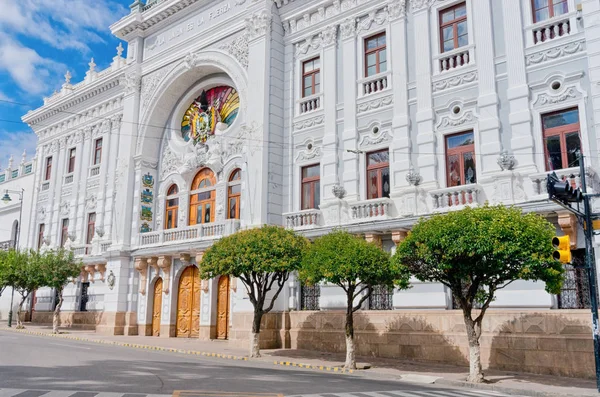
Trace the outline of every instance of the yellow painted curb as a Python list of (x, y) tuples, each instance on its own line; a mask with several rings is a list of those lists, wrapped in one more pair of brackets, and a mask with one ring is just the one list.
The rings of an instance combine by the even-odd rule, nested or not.
[(350, 374), (354, 373), (354, 370), (347, 370), (343, 368), (335, 367), (323, 366), (319, 366), (307, 364), (297, 363), (285, 361), (274, 361), (274, 365), (293, 367), (322, 371), (338, 373), (346, 374)]

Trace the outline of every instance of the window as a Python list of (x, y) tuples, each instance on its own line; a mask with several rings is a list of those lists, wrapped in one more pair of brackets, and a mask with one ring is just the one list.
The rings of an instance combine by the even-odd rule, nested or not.
[(18, 177), (19, 173), (18, 170), (13, 170), (11, 174), (11, 178), (13, 179)]
[(236, 168), (232, 173), (229, 179), (228, 198), (228, 219), (240, 219), (240, 209), (241, 187), (241, 170)]
[(390, 185), (389, 162), (389, 152), (387, 149), (381, 151), (373, 152), (367, 154), (367, 199), (376, 199), (390, 196)]
[(320, 204), (320, 164), (304, 167), (302, 168), (301, 193), (301, 210), (314, 209), (318, 209)]
[(37, 245), (38, 251), (42, 246), (44, 241), (45, 225), (46, 224), (41, 224), (39, 225), (38, 236)]
[(102, 138), (100, 138), (95, 141), (93, 161), (93, 165), (97, 165), (100, 164), (102, 155)]
[(52, 166), (52, 157), (48, 157), (46, 160), (45, 176), (44, 180), (46, 181), (50, 180), (51, 176)]
[(25, 170), (24, 173), (26, 174), (30, 174), (32, 171), (32, 164), (28, 164), (25, 166)]
[(71, 148), (69, 151), (69, 156), (67, 168), (67, 174), (70, 174), (74, 172), (75, 166), (75, 160), (76, 150), (75, 148)]
[(216, 192), (214, 188), (216, 181), (214, 174), (210, 169), (204, 167), (195, 177), (192, 184), (192, 193), (190, 199), (190, 217), (189, 224), (193, 225), (205, 223), (209, 223), (214, 221), (215, 203)]
[(535, 23), (539, 22), (564, 14), (568, 12), (568, 0), (533, 0), (533, 15)]
[(63, 219), (62, 222), (61, 241), (60, 240), (61, 247), (64, 247), (68, 239), (68, 234), (69, 234), (68, 230), (69, 226), (69, 219)]
[(468, 45), (468, 33), (466, 3), (461, 3), (451, 7), (440, 11), (440, 25), (441, 51), (444, 52), (450, 51), (460, 47)]
[(542, 124), (544, 140), (544, 146), (547, 171), (579, 166), (579, 155), (581, 151), (581, 145), (579, 132), (580, 130), (578, 108), (550, 113), (542, 116)]
[(314, 59), (307, 61), (303, 63), (303, 97), (310, 96), (320, 92), (320, 58), (314, 58)]
[(86, 244), (91, 244), (93, 238), (95, 234), (96, 213), (89, 213), (88, 216), (87, 232), (86, 239)]
[(7, 175), (4, 174), (0, 175), (0, 183), (5, 181), (6, 176)]
[(447, 185), (449, 187), (459, 186), (462, 185), (476, 183), (476, 172), (474, 146), (474, 136), (473, 132), (468, 132), (449, 136), (446, 137)]
[(378, 35), (365, 39), (365, 77), (369, 77), (387, 71), (386, 35), (387, 34), (383, 33)]
[(166, 211), (165, 218), (165, 229), (173, 229), (178, 227), (178, 211), (179, 199), (177, 195), (179, 192), (177, 185), (172, 185), (169, 189), (167, 193)]

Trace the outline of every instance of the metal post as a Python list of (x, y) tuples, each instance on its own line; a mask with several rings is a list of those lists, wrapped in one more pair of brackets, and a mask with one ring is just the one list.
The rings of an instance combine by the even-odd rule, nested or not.
[(10, 307), (8, 318), (8, 327), (12, 327), (13, 308), (14, 292), (14, 287), (12, 287), (12, 289)]
[[(24, 193), (24, 189), (21, 189), (21, 192), (19, 192), (20, 207), (19, 218), (17, 226), (16, 234), (15, 239), (15, 250), (18, 250), (19, 246), (20, 238), (21, 225), (22, 213), (22, 208)], [(11, 293), (11, 300), (8, 318), (8, 327), (12, 327), (13, 311), (14, 290), (14, 286), (12, 286)]]
[(597, 390), (600, 392), (600, 336), (598, 312), (597, 287), (597, 279), (595, 259), (593, 244), (593, 233), (590, 201), (590, 197), (586, 195), (586, 179), (584, 161), (584, 157), (581, 153), (579, 157), (580, 163), (580, 170), (581, 190), (583, 194), (584, 200), (585, 225), (584, 230), (586, 246), (586, 268), (588, 275), (589, 283), (590, 299), (592, 315), (592, 328), (594, 348)]

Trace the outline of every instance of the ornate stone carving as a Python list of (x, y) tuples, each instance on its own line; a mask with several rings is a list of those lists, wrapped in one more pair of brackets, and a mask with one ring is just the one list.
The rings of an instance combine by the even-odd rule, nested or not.
[(85, 200), (87, 210), (93, 210), (96, 208), (97, 202), (97, 198), (95, 194), (90, 194), (92, 195), (88, 195)]
[(246, 69), (248, 68), (249, 58), (249, 40), (247, 34), (242, 34), (230, 43), (222, 46), (220, 48), (225, 50), (231, 55)]
[(132, 94), (140, 91), (141, 85), (141, 79), (139, 75), (135, 72), (130, 72), (132, 73), (127, 74), (120, 79), (119, 84), (124, 86), (124, 91), (126, 95)]
[(346, 194), (346, 190), (345, 189), (341, 184), (337, 183), (332, 188), (332, 192), (335, 197), (341, 200), (342, 199), (344, 198)]
[(578, 92), (575, 87), (570, 87), (563, 92), (556, 95), (553, 95), (546, 93), (541, 94), (537, 99), (536, 104), (541, 105), (554, 104), (558, 103), (563, 102), (571, 98), (578, 98)]
[(163, 152), (162, 159), (161, 168), (160, 179), (163, 180), (169, 175), (174, 172), (183, 165), (182, 159), (176, 153), (172, 151), (168, 144), (165, 144), (165, 148)]
[(141, 295), (145, 295), (146, 291), (147, 275), (148, 263), (147, 258), (136, 258), (135, 261), (135, 269), (139, 272), (140, 276), (139, 292)]
[(245, 19), (246, 27), (248, 34), (249, 40), (253, 40), (258, 38), (264, 36), (271, 27), (272, 17), (268, 12), (264, 10), (259, 13), (254, 14), (251, 16)]
[(46, 216), (46, 212), (47, 212), (45, 207), (44, 206), (40, 206), (38, 210), (38, 220), (40, 221), (44, 221)]
[(436, 128), (440, 129), (459, 126), (466, 124), (475, 123), (475, 114), (471, 111), (465, 111), (460, 117), (456, 118), (448, 116), (444, 116), (438, 124)]
[(357, 34), (361, 33), (361, 32), (369, 30), (374, 23), (381, 25), (387, 23), (389, 19), (389, 14), (387, 9), (383, 9), (378, 12), (374, 10), (369, 13), (368, 16), (359, 21), (356, 31)]
[(337, 25), (333, 25), (326, 27), (320, 35), (322, 44), (323, 47), (327, 47), (333, 45), (335, 45), (337, 40), (337, 35), (338, 29)]
[(191, 69), (196, 67), (197, 66), (199, 62), (199, 58), (198, 54), (190, 52), (185, 56), (184, 60), (184, 64), (187, 69)]
[(184, 174), (195, 170), (201, 167), (206, 166), (210, 167), (213, 171), (217, 173), (221, 171), (223, 167), (222, 151), (221, 146), (221, 139), (219, 136), (208, 141), (204, 144), (199, 144), (194, 147), (194, 152), (187, 154), (184, 158), (183, 165), (178, 168), (179, 173)]
[(498, 165), (500, 166), (503, 171), (506, 170), (512, 170), (515, 164), (515, 158), (513, 155), (509, 155), (507, 150), (503, 150), (500, 154), (497, 160)]
[(354, 38), (356, 34), (356, 20), (352, 18), (349, 18), (345, 20), (340, 24), (340, 30), (341, 38), (345, 40), (345, 39)]
[(577, 236), (578, 224), (577, 219), (575, 215), (567, 212), (562, 212), (558, 214), (558, 223), (565, 235), (568, 235), (570, 239), (571, 249), (577, 249)]
[(164, 281), (163, 284), (163, 291), (165, 294), (169, 294), (170, 276), (171, 261), (171, 257), (169, 256), (162, 256), (158, 257), (158, 267), (162, 270), (163, 274)]
[(407, 171), (406, 178), (407, 182), (412, 186), (416, 186), (420, 183), (422, 178), (421, 178), (420, 174), (416, 171), (412, 165), (411, 165), (408, 172)]
[(320, 158), (322, 153), (321, 152), (321, 148), (313, 145), (312, 149), (308, 150), (303, 150), (299, 151), (296, 157), (296, 162), (311, 160), (318, 157)]
[(60, 211), (61, 215), (65, 216), (69, 215), (70, 208), (70, 204), (69, 202), (65, 202), (60, 205)]
[(363, 113), (371, 110), (390, 105), (393, 103), (393, 94), (388, 96), (372, 100), (367, 102), (361, 103), (357, 105), (357, 113)]
[(390, 0), (387, 6), (390, 20), (394, 20), (400, 18), (406, 17), (407, 0)]
[(458, 86), (476, 81), (478, 77), (477, 71), (471, 71), (461, 75), (455, 76), (445, 79), (440, 80), (433, 82), (433, 91), (435, 92), (440, 91)]
[(294, 123), (294, 129), (297, 130), (301, 130), (316, 126), (323, 124), (324, 120), (324, 116), (320, 116), (310, 119), (304, 120)]
[(379, 132), (376, 134), (371, 133), (367, 135), (363, 136), (359, 144), (360, 147), (366, 146), (377, 145), (381, 143), (391, 141), (391, 137), (388, 132), (389, 131), (385, 131), (383, 132)]
[(161, 80), (162, 80), (167, 73), (169, 69), (167, 68), (163, 68), (159, 70), (143, 77), (141, 85), (141, 98), (142, 108), (145, 109), (148, 105)]
[(411, 7), (413, 11), (419, 11), (427, 8), (436, 0), (411, 0)]
[(526, 56), (526, 63), (528, 66), (542, 63), (547, 61), (556, 59), (570, 55), (574, 54), (584, 49), (584, 41), (580, 41), (578, 42), (574, 42), (555, 47), (545, 50), (534, 53)]

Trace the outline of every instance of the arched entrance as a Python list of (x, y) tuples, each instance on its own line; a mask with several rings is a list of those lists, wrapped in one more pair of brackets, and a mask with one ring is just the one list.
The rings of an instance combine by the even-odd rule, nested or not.
[(158, 278), (155, 283), (154, 288), (153, 308), (152, 315), (152, 336), (160, 336), (161, 313), (162, 311), (162, 295), (163, 283), (162, 278)]
[(200, 299), (200, 281), (198, 268), (194, 266), (190, 266), (185, 269), (181, 275), (179, 282), (177, 306), (176, 337), (199, 337)]
[(218, 283), (217, 310), (217, 318), (216, 333), (218, 339), (227, 339), (228, 337), (229, 314), (230, 300), (229, 288), (230, 284), (230, 280), (229, 276), (220, 276)]

